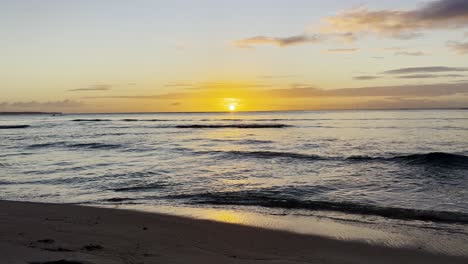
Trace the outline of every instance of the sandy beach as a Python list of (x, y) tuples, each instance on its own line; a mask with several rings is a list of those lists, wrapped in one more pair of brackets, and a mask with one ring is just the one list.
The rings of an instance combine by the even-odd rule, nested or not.
[(197, 220), (175, 216), (142, 212), (68, 205), (4, 201), (0, 201), (0, 263), (70, 263), (97, 263), (101, 264), (114, 263), (468, 263), (466, 258), (437, 255), (418, 249), (396, 249), (356, 242), (342, 241), (319, 237), (202, 220)]

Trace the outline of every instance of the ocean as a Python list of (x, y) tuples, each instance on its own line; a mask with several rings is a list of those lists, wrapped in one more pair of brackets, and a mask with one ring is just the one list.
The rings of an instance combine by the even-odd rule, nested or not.
[(276, 112), (100, 114), (0, 116), (0, 199), (27, 201), (134, 207), (143, 206), (182, 208), (226, 208), (276, 217), (291, 216), (326, 218), (341, 222), (376, 224), (388, 223), (424, 229), (438, 230), (451, 237), (456, 234), (462, 239), (468, 238), (468, 110), (384, 110), (380, 111), (322, 111)]

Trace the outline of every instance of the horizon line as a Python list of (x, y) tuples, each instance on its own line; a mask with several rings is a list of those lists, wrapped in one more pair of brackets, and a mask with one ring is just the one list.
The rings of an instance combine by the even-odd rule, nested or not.
[(458, 107), (436, 108), (381, 108), (345, 109), (321, 109), (299, 110), (261, 110), (239, 111), (175, 111), (165, 111), (143, 112), (66, 112), (32, 111), (0, 111), (0, 115), (21, 115), (36, 114), (49, 115), (47, 114), (56, 115), (56, 114), (63, 115), (75, 115), (98, 114), (198, 114), (221, 113), (227, 113), (231, 114), (240, 113), (254, 113), (277, 112), (312, 112), (335, 111), (400, 111), (423, 110), (468, 110), (468, 106), (466, 107)]

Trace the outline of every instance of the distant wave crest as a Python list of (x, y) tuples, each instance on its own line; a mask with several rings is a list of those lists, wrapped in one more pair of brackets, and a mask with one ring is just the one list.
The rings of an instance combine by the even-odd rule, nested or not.
[(114, 149), (122, 147), (122, 146), (117, 144), (95, 143), (76, 143), (66, 142), (60, 141), (62, 142), (47, 142), (49, 143), (34, 144), (27, 147), (30, 149), (49, 148), (58, 147), (62, 147), (76, 149), (94, 149), (92, 150), (101, 149)]
[(171, 121), (173, 120), (161, 119), (122, 119), (119, 121), (128, 122), (162, 122)]
[(79, 143), (77, 144), (72, 144), (68, 145), (69, 147), (74, 148), (79, 148), (96, 149), (111, 149), (120, 148), (121, 146), (122, 145), (114, 144), (95, 143)]
[(190, 124), (188, 125), (178, 125), (174, 127), (179, 128), (198, 129), (219, 128), (238, 128), (245, 129), (254, 128), (252, 129), (259, 128), (282, 128), (291, 127), (290, 125), (282, 124), (220, 124), (214, 125), (216, 124), (210, 125)]
[(19, 129), (31, 127), (28, 125), (0, 125), (0, 129)]
[(106, 122), (111, 121), (113, 120), (107, 119), (75, 119), (71, 121), (74, 122)]

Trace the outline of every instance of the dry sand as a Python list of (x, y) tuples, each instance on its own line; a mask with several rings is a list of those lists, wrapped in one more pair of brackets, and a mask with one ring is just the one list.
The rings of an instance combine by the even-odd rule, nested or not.
[(296, 234), (216, 222), (165, 215), (122, 210), (97, 208), (69, 205), (0, 201), (0, 264), (31, 263), (61, 263), (65, 264), (92, 263), (98, 264), (117, 263), (261, 263), (419, 263), (468, 263), (467, 258), (436, 255), (416, 249), (396, 249), (356, 242), (348, 242), (313, 236)]

